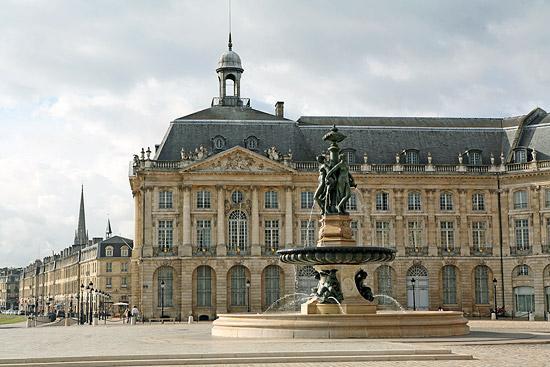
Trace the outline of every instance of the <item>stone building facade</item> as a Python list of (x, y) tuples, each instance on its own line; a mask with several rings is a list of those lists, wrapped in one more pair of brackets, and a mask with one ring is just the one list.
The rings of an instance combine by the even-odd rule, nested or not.
[[(211, 107), (172, 121), (161, 143), (134, 156), (129, 179), (135, 205), (135, 250), (132, 257), (132, 299), (147, 317), (159, 317), (163, 303), (165, 314), (182, 319), (189, 315), (210, 319), (223, 312), (262, 312), (281, 296), (310, 291), (312, 270), (280, 264), (274, 252), (280, 248), (315, 245), (319, 218), (312, 198), (317, 185), (317, 156), (327, 149), (322, 137), (334, 123), (348, 138), (341, 144), (358, 186), (348, 206), (353, 219), (352, 229), (359, 244), (366, 246), (387, 246), (397, 250), (396, 260), (388, 264), (365, 265), (374, 293), (390, 296), (407, 308), (463, 310), (467, 315), (487, 315), (495, 305), (518, 318), (532, 312), (541, 319), (550, 308), (550, 115), (538, 108), (523, 116), (504, 118), (328, 117), (304, 115), (295, 121), (285, 118), (283, 102), (276, 103), (274, 115), (250, 108), (250, 101), (240, 96), (243, 67), (231, 44), (218, 63), (219, 96), (213, 99)], [(395, 307), (389, 297), (377, 297), (381, 307)]]
[[(112, 236), (111, 226), (109, 220), (106, 231), (106, 239), (95, 237), (89, 240), (85, 224), (84, 198), (82, 190), (81, 196), (78, 226), (75, 232), (75, 239), (73, 244), (58, 253), (33, 262), (23, 269), (19, 283), (20, 292), (19, 299), (22, 309), (28, 312), (44, 313), (62, 309), (66, 311), (71, 310), (75, 312), (79, 309), (80, 300), (87, 301), (90, 297), (90, 292), (86, 290), (87, 286), (110, 294), (109, 302), (130, 302), (131, 284), (129, 271), (134, 241), (120, 236)], [(100, 300), (108, 301), (106, 297)]]
[(19, 306), (19, 280), (21, 275), (22, 269), (20, 268), (9, 268), (0, 268), (0, 310), (17, 310)]

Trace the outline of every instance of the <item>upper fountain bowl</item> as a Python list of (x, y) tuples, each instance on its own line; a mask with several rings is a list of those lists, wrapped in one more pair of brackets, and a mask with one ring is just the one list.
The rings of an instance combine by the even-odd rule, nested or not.
[(312, 247), (285, 249), (277, 251), (280, 260), (284, 263), (303, 265), (318, 265), (347, 264), (351, 265), (372, 262), (387, 262), (392, 261), (395, 257), (395, 250), (382, 247), (367, 247), (345, 246), (328, 246), (324, 247)]

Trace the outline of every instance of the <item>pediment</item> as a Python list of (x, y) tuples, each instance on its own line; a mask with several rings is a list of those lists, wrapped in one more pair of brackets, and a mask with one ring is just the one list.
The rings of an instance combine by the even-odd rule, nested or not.
[(295, 172), (295, 170), (283, 164), (241, 147), (233, 147), (233, 148), (209, 157), (202, 161), (194, 163), (186, 167), (183, 171), (188, 172), (243, 172), (266, 173), (288, 173)]

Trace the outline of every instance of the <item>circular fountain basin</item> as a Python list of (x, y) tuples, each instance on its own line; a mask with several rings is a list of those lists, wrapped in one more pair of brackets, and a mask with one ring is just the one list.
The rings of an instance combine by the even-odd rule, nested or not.
[(328, 246), (324, 247), (311, 247), (284, 249), (277, 251), (280, 261), (286, 263), (300, 265), (355, 265), (370, 262), (385, 262), (392, 261), (395, 257), (395, 250), (382, 247), (368, 247), (346, 246)]
[(468, 321), (463, 316), (462, 312), (450, 311), (379, 311), (374, 314), (329, 314), (306, 315), (295, 313), (240, 314), (222, 314), (213, 323), (212, 336), (247, 338), (295, 338), (328, 339), (357, 338), (399, 338), (422, 337), (455, 336), (465, 335), (469, 333)]

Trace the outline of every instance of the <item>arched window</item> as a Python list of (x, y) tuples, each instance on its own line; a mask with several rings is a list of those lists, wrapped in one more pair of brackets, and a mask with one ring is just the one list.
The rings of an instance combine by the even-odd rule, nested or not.
[(297, 266), (296, 271), (296, 278), (295, 283), (296, 289), (296, 293), (300, 293), (303, 295), (308, 295), (312, 293), (312, 289), (318, 285), (318, 281), (315, 277), (317, 273), (312, 266)]
[(113, 247), (111, 246), (107, 246), (105, 249), (105, 256), (110, 257), (114, 256), (113, 255)]
[(122, 246), (121, 249), (121, 256), (124, 257), (128, 257), (129, 255), (129, 248), (126, 246)]
[(424, 266), (420, 265), (414, 265), (408, 269), (407, 274), (408, 277), (426, 277), (428, 276), (428, 272), (426, 268)]
[[(158, 307), (161, 307), (162, 304), (164, 304), (164, 307), (173, 307), (173, 269), (170, 267), (161, 267), (158, 271)], [(164, 281), (164, 291), (163, 293), (161, 285)], [(164, 295), (164, 303), (162, 299), (162, 298)]]
[(197, 307), (208, 307), (212, 306), (212, 267), (202, 265), (197, 268)]
[(409, 192), (408, 195), (408, 210), (411, 211), (417, 211), (421, 210), (421, 196), (420, 192)]
[(457, 299), (456, 276), (456, 269), (453, 265), (448, 265), (443, 267), (442, 272), (443, 304), (457, 304)]
[(523, 209), (527, 208), (528, 204), (528, 198), (527, 191), (525, 190), (517, 190), (519, 191), (515, 191), (513, 195), (513, 199), (514, 209)]
[(237, 265), (232, 268), (230, 273), (231, 285), (231, 291), (230, 302), (231, 306), (246, 306), (246, 271), (245, 267), (241, 265)]
[(226, 96), (235, 96), (236, 94), (235, 87), (235, 83), (233, 79), (231, 77), (233, 76), (229, 76), (225, 81), (225, 84)]
[(448, 192), (442, 192), (440, 195), (440, 210), (443, 211), (449, 211), (453, 210), (453, 197), (452, 193)]
[[(378, 294), (385, 295), (391, 297), (393, 296), (392, 277), (392, 268), (387, 265), (381, 265), (376, 269), (378, 290)], [(379, 297), (379, 304), (392, 304), (392, 302), (389, 298), (385, 297)]]
[(245, 251), (247, 248), (248, 231), (247, 228), (247, 216), (243, 211), (237, 210), (231, 213), (229, 217), (229, 250), (238, 252)]
[(514, 272), (514, 276), (529, 276), (529, 270), (530, 270), (528, 265), (523, 264), (516, 267)]
[(267, 267), (264, 271), (265, 276), (264, 281), (265, 287), (265, 291), (264, 295), (265, 299), (265, 307), (268, 307), (278, 300), (280, 297), (280, 269), (277, 265), (272, 265)]
[(475, 304), (489, 304), (489, 289), (488, 285), (489, 273), (489, 267), (482, 265), (480, 265), (475, 268)]
[(523, 148), (519, 148), (514, 151), (514, 162), (517, 163), (526, 163), (528, 160), (527, 150)]

